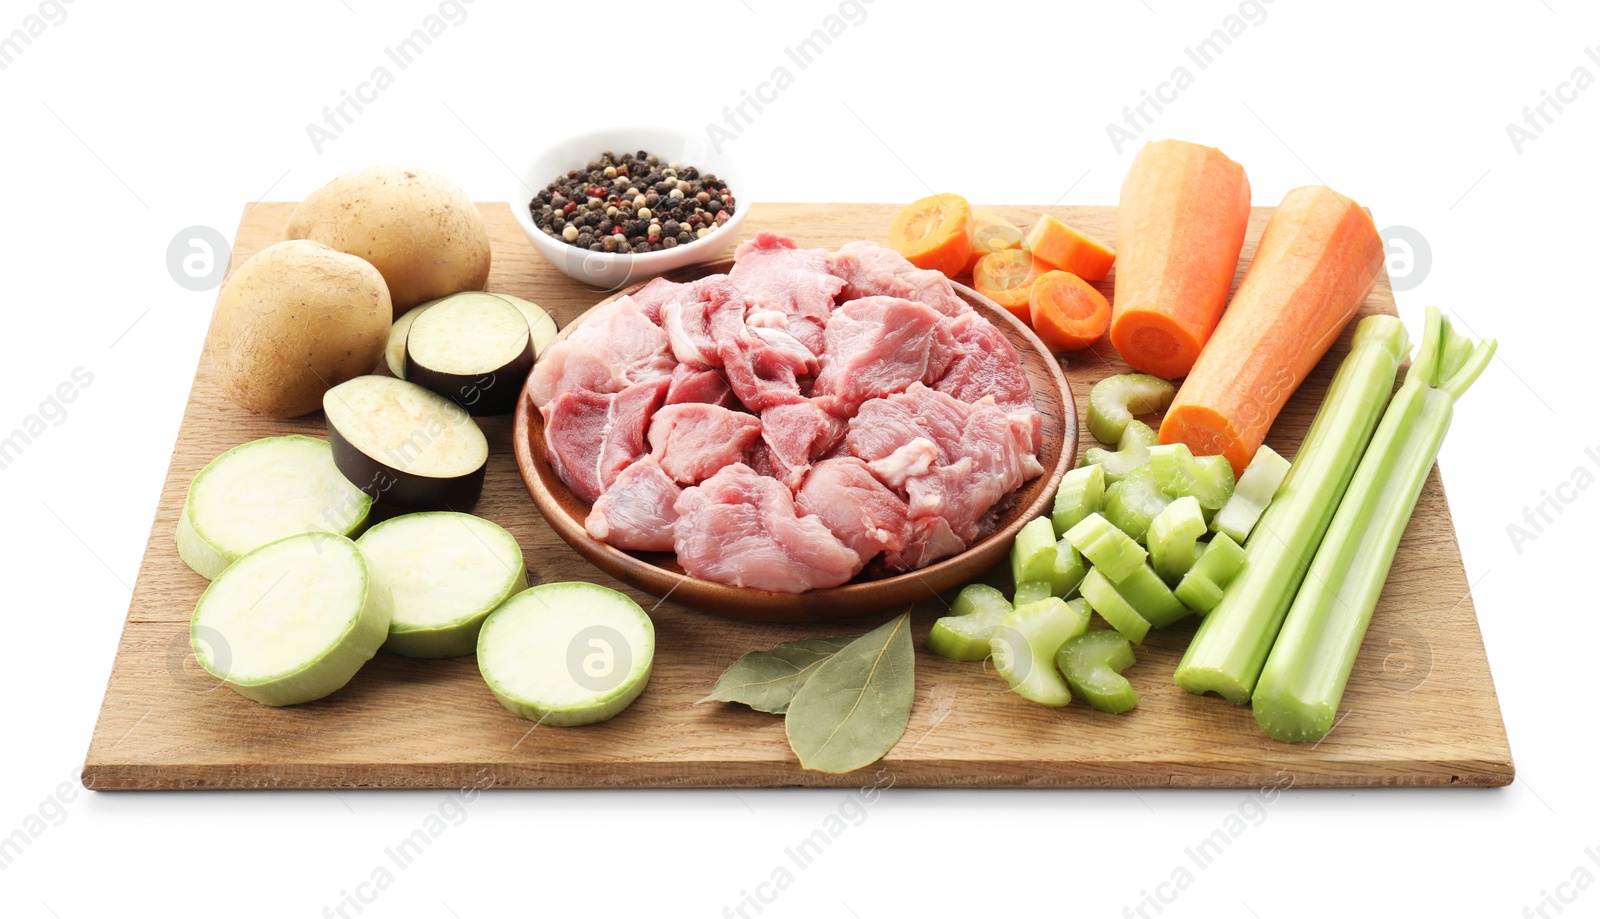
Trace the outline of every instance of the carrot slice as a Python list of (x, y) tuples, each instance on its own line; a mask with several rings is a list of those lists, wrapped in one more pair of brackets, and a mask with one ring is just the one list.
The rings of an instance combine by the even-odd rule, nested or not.
[(990, 254), (980, 258), (973, 274), (974, 288), (979, 292), (1026, 323), (1031, 322), (1029, 303), (1031, 289), (1034, 283), (1047, 269), (1025, 250), (1013, 249)]
[(977, 262), (982, 256), (996, 252), (1021, 248), (1023, 236), (1021, 232), (1014, 224), (1002, 217), (984, 212), (973, 212), (974, 233), (969, 248), (966, 273), (970, 274), (975, 270)]
[(1134, 369), (1172, 380), (1188, 373), (1219, 321), (1234, 277), (1250, 214), (1250, 187), (1243, 168), (1216, 149), (1173, 139), (1146, 144), (1135, 158), (1121, 189), (1118, 218), (1119, 261), (1115, 284), (1111, 342)]
[(1160, 443), (1185, 443), (1196, 455), (1224, 454), (1239, 475), (1258, 449), (1281, 408), (1350, 321), (1372, 289), (1385, 260), (1384, 244), (1368, 214), (1356, 202), (1321, 185), (1290, 190), (1269, 220), (1247, 273), (1216, 329), (1165, 415), (1159, 434)]
[(1042, 215), (1028, 233), (1025, 245), (1035, 256), (1055, 269), (1070, 272), (1087, 281), (1103, 280), (1117, 259), (1115, 253), (1107, 247), (1049, 215)]
[(1031, 324), (1043, 342), (1054, 351), (1072, 351), (1087, 348), (1107, 332), (1111, 318), (1111, 307), (1104, 295), (1084, 280), (1069, 272), (1054, 270), (1043, 273), (1032, 285), (1029, 298)]
[(965, 267), (973, 232), (973, 219), (969, 203), (959, 195), (939, 194), (919, 199), (906, 206), (893, 221), (889, 235), (890, 245), (919, 268), (937, 270), (951, 277), (959, 274)]

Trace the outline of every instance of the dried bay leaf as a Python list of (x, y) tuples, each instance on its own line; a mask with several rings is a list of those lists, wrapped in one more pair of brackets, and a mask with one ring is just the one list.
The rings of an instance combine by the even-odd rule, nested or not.
[(803, 768), (832, 773), (850, 772), (876, 762), (896, 744), (907, 728), (914, 696), (914, 654), (908, 612), (856, 639), (820, 663), (790, 700), (785, 719), (787, 736)]
[(742, 703), (757, 711), (784, 714), (796, 693), (822, 663), (855, 640), (851, 637), (805, 639), (782, 643), (769, 650), (752, 652), (743, 655), (720, 676), (712, 692), (698, 702), (720, 701)]

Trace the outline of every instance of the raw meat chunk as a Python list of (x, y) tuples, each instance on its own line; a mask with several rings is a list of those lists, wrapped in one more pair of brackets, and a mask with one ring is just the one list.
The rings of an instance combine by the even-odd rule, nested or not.
[(761, 413), (762, 436), (766, 449), (753, 465), (772, 475), (792, 489), (798, 488), (812, 462), (840, 443), (847, 429), (846, 421), (830, 414), (817, 405), (816, 399), (771, 407)]
[(735, 264), (728, 278), (742, 293), (748, 306), (754, 309), (779, 311), (788, 317), (787, 330), (814, 354), (823, 353), (823, 331), (844, 281), (830, 270), (833, 253), (825, 249), (800, 249), (791, 238), (763, 230), (735, 250)]
[(924, 437), (916, 437), (901, 446), (888, 455), (868, 464), (870, 471), (888, 486), (903, 489), (908, 478), (928, 472), (939, 455), (939, 449), (933, 441)]
[(894, 250), (866, 241), (858, 241), (847, 244), (831, 255), (830, 270), (845, 282), (838, 298), (840, 303), (869, 296), (890, 296), (920, 302), (945, 315), (957, 315), (971, 311), (971, 306), (958, 296), (948, 278), (938, 271), (919, 269)]
[(903, 391), (913, 383), (930, 381), (935, 375), (929, 359), (933, 341), (930, 333), (942, 318), (935, 310), (920, 303), (888, 297), (868, 297), (852, 301), (834, 312), (826, 328), (823, 366), (812, 390), (813, 397), (827, 396), (826, 408), (838, 416), (851, 417), (866, 400)]
[(527, 389), (534, 404), (549, 418), (548, 406), (559, 394), (581, 391), (604, 394), (620, 392), (630, 385), (669, 377), (677, 362), (670, 351), (666, 333), (646, 316), (631, 298), (625, 296), (599, 308), (565, 339), (549, 347), (541, 356), (529, 378)]
[(886, 553), (873, 567), (879, 571), (890, 574), (903, 572), (921, 568), (965, 550), (967, 544), (954, 533), (946, 519), (933, 515), (912, 521), (907, 543), (902, 549)]
[(631, 296), (643, 313), (653, 322), (660, 324), (662, 307), (667, 303), (676, 299), (691, 299), (695, 294), (695, 288), (698, 282), (682, 283), (674, 282), (662, 277), (656, 277)]
[(806, 401), (800, 381), (807, 378), (810, 368), (806, 360), (792, 351), (775, 347), (752, 334), (741, 325), (741, 333), (735, 337), (718, 337), (718, 354), (734, 394), (747, 407), (759, 413), (773, 406)]
[(911, 538), (912, 526), (905, 501), (878, 481), (862, 461), (852, 456), (822, 461), (812, 468), (796, 496), (796, 504), (800, 511), (820, 519), (837, 538), (859, 555), (863, 566), (883, 551), (900, 552)]
[(744, 452), (761, 435), (762, 423), (756, 416), (705, 403), (685, 403), (663, 407), (656, 412), (650, 423), (648, 435), (652, 456), (672, 479), (685, 484), (694, 484), (709, 477), (722, 468), (742, 460)]
[(611, 545), (625, 550), (668, 552), (673, 550), (672, 528), (677, 518), (675, 503), (681, 492), (680, 487), (668, 477), (656, 461), (647, 456), (625, 467), (596, 501), (584, 525), (590, 535)]
[(719, 367), (722, 363), (717, 346), (719, 338), (744, 335), (743, 325), (744, 309), (742, 295), (725, 278), (713, 276), (686, 286), (685, 296), (669, 300), (661, 308), (661, 321), (668, 338), (671, 351), (678, 361), (700, 367)]
[(760, 475), (742, 463), (728, 466), (700, 485), (683, 490), (675, 506), (679, 517), (672, 531), (679, 564), (691, 576), (736, 586), (795, 593), (814, 588), (838, 586), (853, 577), (859, 567), (859, 554), (838, 540), (821, 520), (813, 516), (798, 516), (791, 491), (774, 479)]
[(594, 503), (623, 469), (645, 453), (646, 430), (652, 415), (662, 405), (669, 382), (663, 378), (635, 384), (618, 393), (600, 393), (584, 390), (565, 391), (548, 404), (545, 418), (546, 456), (557, 474), (585, 503)]
[(931, 385), (936, 390), (950, 395), (964, 402), (974, 403), (986, 396), (992, 396), (999, 406), (1033, 409), (1031, 389), (1016, 351), (1000, 330), (976, 312), (943, 319), (934, 332), (935, 361), (944, 367), (943, 374)]
[(849, 424), (848, 443), (852, 454), (870, 462), (883, 460), (917, 438), (929, 439), (938, 449), (936, 463), (948, 463), (959, 454), (959, 442), (973, 407), (945, 394), (934, 391), (920, 383), (914, 383), (903, 393), (865, 402)]
[(684, 403), (703, 403), (717, 405), (727, 408), (737, 408), (738, 404), (725, 377), (715, 369), (698, 369), (688, 364), (679, 364), (673, 371), (665, 402), (669, 405)]

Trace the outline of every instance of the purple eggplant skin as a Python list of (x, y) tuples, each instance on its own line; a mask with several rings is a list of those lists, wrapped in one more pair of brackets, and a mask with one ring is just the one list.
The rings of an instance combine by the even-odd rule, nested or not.
[(501, 367), (479, 374), (459, 374), (436, 371), (417, 362), (408, 346), (405, 361), (406, 379), (455, 402), (473, 416), (506, 415), (514, 411), (526, 380), (534, 365), (535, 355), (530, 334), (525, 348), (516, 358)]

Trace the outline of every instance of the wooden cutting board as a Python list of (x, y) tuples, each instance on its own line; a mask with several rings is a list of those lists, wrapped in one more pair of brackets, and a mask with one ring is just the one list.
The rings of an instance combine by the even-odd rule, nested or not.
[[(1186, 694), (1170, 678), (1193, 629), (1192, 622), (1154, 633), (1127, 674), (1141, 697), (1136, 711), (1116, 717), (1078, 703), (1057, 711), (1017, 698), (985, 664), (951, 662), (920, 649), (945, 601), (933, 596), (915, 607), (916, 699), (906, 735), (878, 766), (837, 777), (802, 771), (787, 745), (781, 718), (719, 703), (697, 705), (723, 669), (742, 653), (808, 635), (859, 634), (894, 614), (818, 627), (760, 626), (724, 620), (640, 593), (600, 573), (552, 533), (526, 495), (512, 458), (509, 418), (483, 419), (492, 452), (479, 513), (508, 528), (522, 544), (533, 583), (581, 578), (624, 590), (651, 611), (658, 632), (654, 676), (640, 699), (610, 723), (580, 728), (535, 727), (503, 710), (483, 683), (473, 658), (420, 662), (380, 652), (346, 688), (319, 702), (279, 710), (255, 704), (225, 688), (196, 665), (188, 646), (189, 616), (207, 582), (179, 561), (172, 538), (189, 480), (215, 456), (249, 439), (292, 433), (325, 436), (321, 414), (287, 422), (255, 418), (223, 399), (202, 356), (189, 398), (82, 777), (86, 788), (105, 789), (443, 787), (538, 787), (859, 785), (868, 780), (911, 786), (1134, 786), (1505, 785), (1515, 771), (1438, 470), (1431, 474), (1396, 559), (1332, 733), (1317, 745), (1278, 744), (1260, 733), (1248, 708)], [(482, 204), (495, 252), (489, 287), (540, 302), (563, 324), (602, 297), (552, 269), (528, 245), (505, 204)], [(890, 205), (768, 204), (753, 207), (748, 226), (789, 233), (802, 245), (835, 247), (858, 237), (882, 241), (896, 208)], [(1349, 341), (1348, 331), (1286, 407), (1268, 441), (1291, 458)], [(232, 252), (233, 266), (278, 240), (292, 204), (268, 203), (246, 208)], [(1063, 362), (1081, 412), (1093, 382), (1126, 369), (1107, 344)], [(1102, 239), (1115, 238), (1114, 207), (1057, 207), (1044, 209)], [(1386, 277), (1364, 304), (1362, 314), (1396, 312)], [(1240, 276), (1272, 209), (1254, 210)], [(1017, 206), (989, 209), (1026, 227), (1042, 209)], [(990, 579), (1004, 588), (1009, 575), (996, 570)]]

